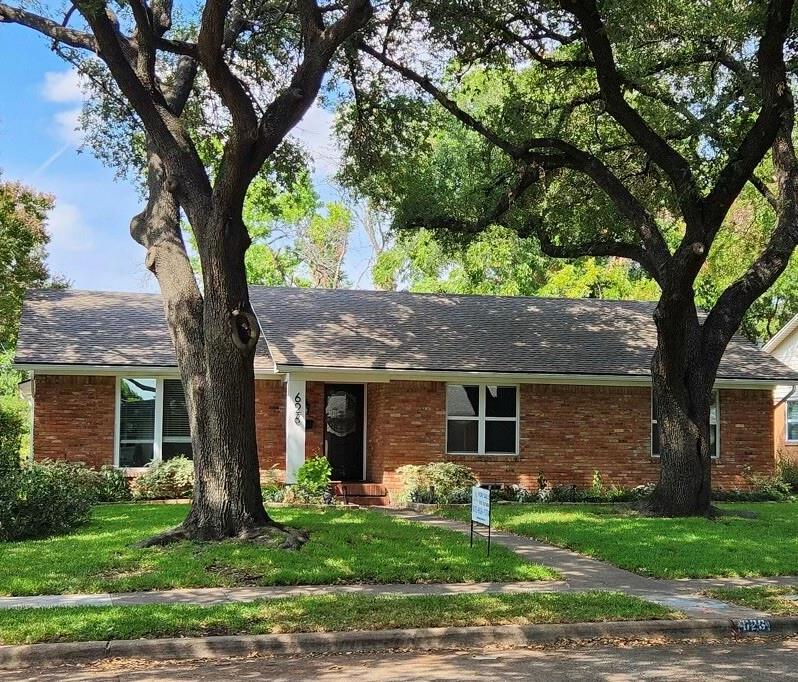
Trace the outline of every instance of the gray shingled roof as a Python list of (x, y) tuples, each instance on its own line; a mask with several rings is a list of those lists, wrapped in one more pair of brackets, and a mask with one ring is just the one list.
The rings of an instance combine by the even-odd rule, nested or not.
[[(346, 290), (251, 287), (252, 302), (264, 332), (256, 360), (256, 369), (271, 370), (276, 362), (279, 366), (502, 372), (629, 376), (647, 376), (656, 339), (650, 302), (637, 302), (517, 297), (459, 296)], [(175, 360), (163, 316), (161, 299), (158, 295), (46, 290), (30, 292), (24, 304), (16, 363), (136, 366), (174, 366)], [(734, 337), (718, 371), (719, 378), (772, 380), (787, 383), (798, 382), (798, 374), (742, 337)]]

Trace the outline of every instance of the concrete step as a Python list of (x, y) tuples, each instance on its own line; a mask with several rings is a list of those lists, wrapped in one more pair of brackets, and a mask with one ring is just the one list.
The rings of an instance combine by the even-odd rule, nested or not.
[(382, 484), (361, 482), (336, 482), (334, 485), (335, 494), (343, 496), (345, 493), (347, 497), (356, 496), (380, 497), (387, 495), (387, 490)]
[(387, 495), (379, 496), (355, 495), (357, 496), (348, 495), (346, 499), (349, 504), (364, 506), (389, 506), (390, 501)]

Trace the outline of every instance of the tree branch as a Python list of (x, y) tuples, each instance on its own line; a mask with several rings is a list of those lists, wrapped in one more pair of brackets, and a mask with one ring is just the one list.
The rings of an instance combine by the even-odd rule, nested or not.
[(75, 30), (59, 24), (48, 18), (14, 7), (0, 3), (0, 22), (19, 24), (32, 29), (56, 41), (77, 49), (82, 49), (97, 53), (99, 49), (96, 41), (91, 34)]
[(572, 13), (580, 23), (586, 41), (593, 55), (598, 83), (606, 105), (606, 110), (636, 141), (665, 173), (676, 190), (679, 203), (688, 225), (698, 222), (701, 202), (691, 167), (687, 160), (661, 137), (626, 100), (623, 93), (623, 80), (618, 70), (606, 29), (594, 0), (561, 0), (561, 6)]

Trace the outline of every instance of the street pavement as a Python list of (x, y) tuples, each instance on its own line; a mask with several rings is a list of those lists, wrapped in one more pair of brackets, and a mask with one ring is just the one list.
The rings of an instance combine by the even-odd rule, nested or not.
[(130, 682), (182, 680), (263, 680), (278, 681), (383, 680), (400, 681), (443, 680), (543, 680), (550, 682), (570, 680), (604, 680), (614, 682), (645, 680), (700, 680), (706, 682), (717, 680), (755, 682), (767, 680), (798, 680), (798, 637), (784, 640), (747, 640), (743, 642), (720, 641), (716, 643), (651, 645), (617, 643), (552, 649), (515, 649), (448, 652), (393, 652), (349, 655), (232, 659), (155, 663), (140, 661), (107, 661), (89, 666), (75, 666), (0, 673), (0, 679), (10, 682), (33, 680), (40, 682), (95, 680)]

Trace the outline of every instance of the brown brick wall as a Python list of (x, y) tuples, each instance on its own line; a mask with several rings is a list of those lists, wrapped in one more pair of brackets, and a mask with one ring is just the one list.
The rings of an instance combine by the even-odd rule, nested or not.
[[(535, 489), (540, 472), (551, 482), (586, 486), (591, 483), (594, 471), (599, 470), (605, 483), (627, 486), (656, 481), (659, 463), (650, 457), (650, 389), (643, 387), (600, 387), (526, 384), (521, 386), (520, 456), (446, 456), (445, 451), (445, 384), (434, 382), (392, 382), (387, 384), (370, 384), (368, 390), (368, 480), (384, 483), (390, 490), (397, 490), (400, 484), (395, 472), (400, 465), (448, 460), (468, 464), (483, 482), (512, 483)], [(721, 457), (712, 470), (717, 487), (744, 486), (743, 466), (764, 473), (773, 471), (771, 391), (725, 390), (721, 392)]]
[(116, 378), (111, 376), (37, 375), (35, 376), (33, 449), (35, 460), (64, 459), (79, 462), (95, 467), (113, 463), (115, 423), (115, 394)]
[(256, 434), (260, 467), (262, 472), (273, 471), (282, 481), (285, 467), (285, 415), (286, 387), (284, 382), (279, 380), (256, 380), (255, 389)]
[(786, 403), (783, 403), (774, 409), (774, 447), (777, 458), (784, 457), (792, 460), (798, 462), (798, 443), (786, 443), (786, 427), (785, 423), (786, 415)]
[(305, 459), (324, 453), (324, 382), (306, 382), (306, 418), (313, 424), (305, 431)]
[[(367, 479), (395, 490), (401, 486), (395, 472), (400, 465), (449, 460), (469, 464), (483, 482), (515, 483), (534, 489), (539, 472), (553, 483), (590, 484), (595, 470), (600, 471), (605, 483), (628, 486), (657, 480), (658, 463), (649, 456), (650, 389), (642, 387), (600, 387), (522, 384), (521, 388), (520, 455), (516, 456), (446, 456), (445, 451), (445, 384), (441, 382), (397, 381), (367, 385)], [(115, 377), (37, 375), (35, 390), (34, 449), (36, 459), (69, 459), (97, 466), (113, 462), (115, 406)], [(714, 483), (719, 487), (744, 486), (744, 466), (759, 473), (773, 472), (774, 460), (774, 415), (770, 390), (723, 390), (720, 397), (721, 457), (713, 466)], [(256, 380), (256, 424), (261, 470), (276, 469), (282, 477), (285, 460), (285, 384), (278, 380)], [(323, 382), (308, 382), (306, 397), (311, 428), (306, 432), (306, 457), (323, 450)]]

